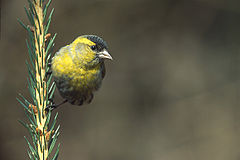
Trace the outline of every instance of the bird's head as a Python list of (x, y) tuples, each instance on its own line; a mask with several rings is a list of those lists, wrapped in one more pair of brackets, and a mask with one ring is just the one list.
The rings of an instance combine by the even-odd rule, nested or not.
[(101, 38), (97, 36), (93, 35), (84, 35), (75, 39), (70, 45), (72, 45), (71, 49), (73, 49), (72, 52), (77, 54), (73, 56), (75, 57), (74, 59), (80, 63), (85, 65), (86, 66), (91, 67), (89, 66), (94, 66), (102, 62), (106, 59), (108, 59), (112, 60), (112, 58), (107, 49), (107, 43)]

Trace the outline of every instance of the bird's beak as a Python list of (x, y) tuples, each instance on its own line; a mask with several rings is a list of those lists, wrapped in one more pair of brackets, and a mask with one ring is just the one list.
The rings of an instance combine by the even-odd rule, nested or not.
[(113, 60), (113, 59), (110, 54), (109, 54), (107, 50), (104, 49), (104, 50), (98, 53), (99, 57), (103, 59), (108, 59)]

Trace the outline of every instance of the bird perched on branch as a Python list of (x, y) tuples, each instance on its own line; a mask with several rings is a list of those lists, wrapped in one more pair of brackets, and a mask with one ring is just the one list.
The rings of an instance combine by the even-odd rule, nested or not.
[(100, 87), (103, 79), (105, 75), (105, 69), (104, 60), (107, 59), (113, 60), (111, 56), (108, 52), (106, 42), (101, 38), (97, 36), (93, 35), (84, 35), (77, 38), (70, 44), (66, 46), (61, 48), (55, 55), (52, 60), (51, 65), (51, 70), (57, 87), (61, 95), (65, 100), (61, 103), (57, 105), (53, 105), (47, 108), (48, 110), (49, 108), (53, 109), (66, 102), (68, 102), (74, 105), (80, 105), (91, 102), (93, 98), (93, 92), (97, 91)]

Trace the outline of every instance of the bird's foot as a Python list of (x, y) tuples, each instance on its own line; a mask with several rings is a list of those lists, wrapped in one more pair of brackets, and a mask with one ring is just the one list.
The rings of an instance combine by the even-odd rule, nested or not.
[(58, 104), (53, 103), (52, 105), (48, 105), (45, 109), (46, 112), (49, 113), (47, 112), (51, 111), (60, 106), (68, 101), (66, 98), (64, 101)]

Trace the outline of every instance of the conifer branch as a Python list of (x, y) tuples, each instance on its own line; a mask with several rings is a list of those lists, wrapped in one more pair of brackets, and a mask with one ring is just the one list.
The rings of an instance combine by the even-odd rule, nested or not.
[[(51, 2), (51, 0), (44, 2), (44, 0), (28, 0), (29, 8), (24, 7), (26, 13), (30, 23), (30, 25), (25, 25), (22, 21), (18, 19), (19, 23), (26, 29), (29, 37), (26, 41), (28, 50), (29, 58), (29, 63), (27, 60), (26, 63), (28, 70), (28, 88), (32, 99), (32, 103), (21, 95), (17, 99), (24, 108), (26, 116), (28, 120), (27, 124), (21, 120), (20, 122), (29, 132), (32, 139), (32, 143), (25, 137), (27, 143), (29, 147), (28, 155), (30, 159), (36, 160), (45, 160), (50, 159), (50, 154), (53, 150), (59, 135), (59, 127), (54, 131), (55, 126), (57, 118), (57, 113), (53, 121), (51, 127), (49, 127), (49, 124), (51, 116), (51, 110), (47, 114), (45, 111), (47, 105), (51, 105), (53, 103), (48, 99), (52, 99), (55, 89), (55, 85), (52, 81), (52, 75), (48, 76), (46, 74), (50, 69), (48, 63), (50, 62), (52, 55), (51, 51), (54, 45), (54, 41), (56, 34), (50, 39), (51, 35), (48, 31), (50, 24), (52, 15), (54, 10), (52, 9), (50, 13), (47, 21), (45, 20), (47, 15), (47, 11)], [(59, 144), (54, 155), (53, 153), (52, 159), (57, 159), (59, 152)]]

